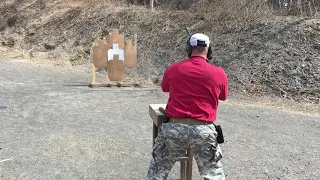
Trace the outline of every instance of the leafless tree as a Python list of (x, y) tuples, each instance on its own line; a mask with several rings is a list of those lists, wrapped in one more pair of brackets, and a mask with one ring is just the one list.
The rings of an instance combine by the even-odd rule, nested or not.
[(153, 10), (154, 8), (154, 4), (160, 5), (158, 4), (161, 4), (157, 1), (159, 0), (129, 0), (126, 2), (133, 4), (137, 4), (141, 5), (148, 6)]
[(308, 16), (312, 16), (318, 13), (319, 13), (320, 7), (320, 1), (318, 0), (268, 0), (268, 4), (272, 6), (274, 9), (282, 12), (287, 14), (294, 15)]

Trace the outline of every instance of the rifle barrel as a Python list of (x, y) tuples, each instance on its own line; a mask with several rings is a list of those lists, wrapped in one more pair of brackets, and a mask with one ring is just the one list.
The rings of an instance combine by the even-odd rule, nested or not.
[(185, 28), (188, 33), (190, 37), (191, 35), (191, 34), (187, 27), (185, 27)]

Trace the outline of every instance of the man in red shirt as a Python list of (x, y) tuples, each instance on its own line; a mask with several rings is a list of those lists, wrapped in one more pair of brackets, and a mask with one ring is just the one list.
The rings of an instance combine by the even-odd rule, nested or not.
[(169, 122), (162, 125), (160, 134), (156, 138), (154, 147), (152, 153), (152, 158), (147, 176), (147, 180), (165, 180), (175, 162), (186, 153), (187, 148), (190, 148), (197, 163), (200, 175), (206, 180), (224, 180), (225, 177), (221, 162), (222, 154), (217, 139), (218, 134), (213, 123), (216, 121), (219, 100), (226, 100), (228, 93), (228, 79), (226, 73), (222, 68), (212, 65), (207, 62), (208, 52), (210, 48), (210, 42), (209, 37), (203, 34), (197, 33), (190, 37), (188, 41), (188, 59), (170, 65), (164, 73), (161, 85), (163, 92), (169, 92), (169, 99), (166, 108), (166, 114), (169, 118)]

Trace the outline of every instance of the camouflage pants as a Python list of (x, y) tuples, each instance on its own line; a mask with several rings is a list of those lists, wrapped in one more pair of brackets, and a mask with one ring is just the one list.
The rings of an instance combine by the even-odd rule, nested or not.
[(206, 180), (224, 180), (225, 178), (224, 172), (222, 168), (222, 164), (219, 160), (223, 157), (219, 145), (216, 140), (217, 134), (214, 125), (189, 125), (169, 122), (162, 125), (160, 134), (156, 138), (152, 153), (152, 157), (148, 171), (147, 180), (163, 180), (167, 179), (168, 175), (176, 161), (185, 154), (188, 147), (190, 147), (192, 153), (196, 161), (199, 171), (200, 175)]

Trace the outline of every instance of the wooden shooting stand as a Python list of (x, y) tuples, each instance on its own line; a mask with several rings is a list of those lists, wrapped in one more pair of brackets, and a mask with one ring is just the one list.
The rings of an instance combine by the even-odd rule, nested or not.
[[(165, 109), (166, 105), (167, 104), (150, 104), (149, 107), (149, 114), (153, 121), (153, 145), (154, 147), (156, 137), (157, 137), (160, 132), (162, 123), (164, 121), (165, 117), (164, 114), (158, 109), (161, 107)], [(180, 180), (192, 180), (192, 167), (193, 157), (189, 148), (186, 152), (185, 156), (179, 158), (180, 164)]]

